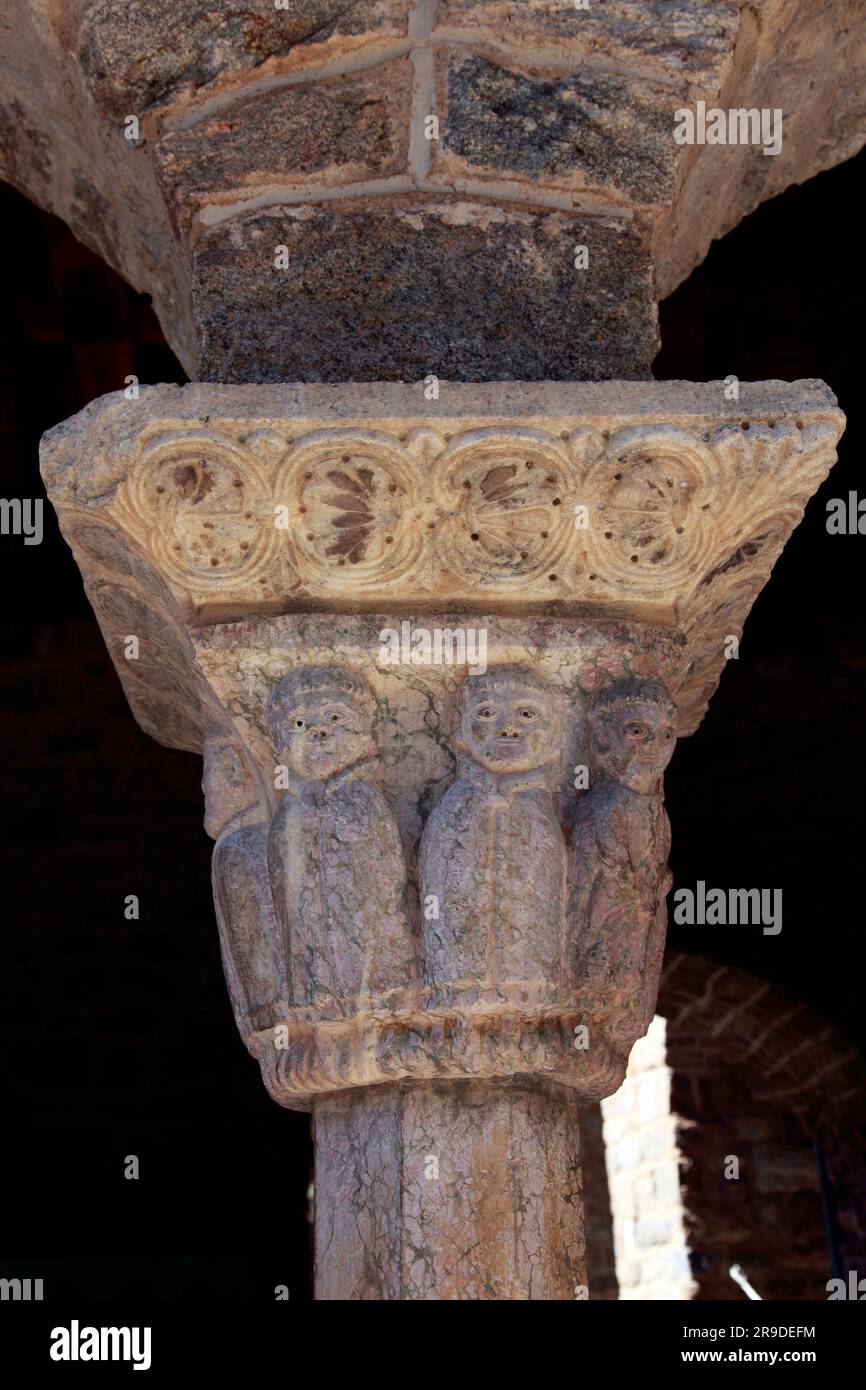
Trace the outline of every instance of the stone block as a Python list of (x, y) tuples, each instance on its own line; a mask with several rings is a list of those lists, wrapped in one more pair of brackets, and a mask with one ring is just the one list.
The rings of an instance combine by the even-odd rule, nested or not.
[(444, 0), (439, 8), (438, 27), (442, 33), (458, 33), (479, 46), (506, 48), (511, 54), (524, 48), (542, 52), (546, 58), (576, 66), (578, 62), (612, 60), (668, 80), (677, 79), (715, 90), (730, 64), (737, 28), (738, 0), (651, 0), (610, 0), (581, 9), (560, 0), (521, 0), (517, 5), (508, 0)]
[(649, 1247), (667, 1245), (672, 1239), (674, 1234), (672, 1224), (669, 1218), (658, 1215), (642, 1217), (636, 1224), (636, 1236), (637, 1244), (641, 1247)]
[(413, 69), (408, 57), (359, 72), (317, 83), (293, 83), (245, 97), (186, 128), (167, 132), (157, 144), (157, 157), (161, 180), (175, 217), (185, 223), (201, 203), (236, 203), (274, 185), (306, 187), (313, 180), (331, 187), (363, 180), (384, 178), (406, 172)]
[(660, 1203), (672, 1206), (680, 1202), (680, 1170), (679, 1165), (675, 1159), (660, 1162), (654, 1174), (655, 1192)]
[(645, 1123), (651, 1120), (668, 1115), (670, 1107), (670, 1084), (668, 1075), (663, 1071), (656, 1075), (642, 1076), (638, 1088), (638, 1109), (640, 1122)]
[(439, 89), (444, 118), (440, 142), (435, 143), (431, 177), (446, 184), (459, 177), (525, 181), (530, 187), (595, 192), (611, 200), (664, 207), (671, 201), (681, 148), (673, 141), (674, 113), (682, 98), (670, 88), (619, 73), (581, 72), (566, 75), (527, 73), (495, 64), (477, 55), (456, 51), (440, 55)]
[(619, 1142), (613, 1149), (608, 1149), (608, 1165), (610, 1173), (627, 1172), (638, 1167), (641, 1160), (641, 1150), (639, 1142), (634, 1139), (627, 1139)]
[(657, 1124), (642, 1131), (640, 1136), (641, 1154), (641, 1161), (646, 1164), (655, 1165), (666, 1155), (672, 1151), (672, 1122), (664, 1122)]
[[(201, 344), (199, 375), (233, 381), (421, 380), (429, 376), (475, 381), (637, 378), (647, 376), (659, 341), (651, 291), (652, 273), (643, 239), (627, 221), (576, 218), (560, 212), (484, 202), (407, 197), (274, 208), (242, 216), (209, 231), (194, 249), (194, 311)], [(575, 246), (588, 247), (589, 270), (575, 269)], [(287, 269), (275, 269), (276, 247), (287, 247)]]
[(299, 65), (353, 49), (368, 41), (399, 37), (406, 34), (409, 0), (291, 0), (279, 10), (272, 0), (243, 0), (230, 8), (206, 4), (199, 0), (138, 0), (134, 6), (117, 5), (116, 0), (96, 0), (85, 13), (79, 37), (79, 63), (96, 106), (117, 117), (143, 112), (222, 81), (253, 71), (270, 59), (293, 57)]

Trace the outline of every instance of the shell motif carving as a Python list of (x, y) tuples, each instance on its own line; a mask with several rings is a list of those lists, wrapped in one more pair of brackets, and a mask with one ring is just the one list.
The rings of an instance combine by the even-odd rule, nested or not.
[[(700, 588), (735, 567), (737, 546), (764, 546), (771, 565), (803, 504), (782, 492), (779, 471), (790, 452), (813, 457), (818, 478), (836, 439), (830, 424), (799, 430), (787, 422), (776, 427), (724, 425), (706, 437), (663, 423), (640, 424), (604, 436), (589, 425), (559, 434), (521, 427), (478, 428), (453, 435), (424, 426), (404, 435), (364, 428), (331, 426), (299, 436), (231, 437), (211, 429), (178, 429), (147, 442), (130, 479), (123, 483), (108, 509), (176, 582), (194, 592), (232, 581), (241, 589), (262, 575), (287, 574), (296, 593), (418, 596), (432, 591), (469, 597), (487, 592), (545, 599), (594, 596), (606, 591), (666, 603), (705, 597)], [(744, 492), (749, 496), (750, 535), (740, 534)]]

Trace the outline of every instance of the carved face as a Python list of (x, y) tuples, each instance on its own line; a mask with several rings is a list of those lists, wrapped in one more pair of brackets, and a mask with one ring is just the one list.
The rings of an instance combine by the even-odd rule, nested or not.
[(675, 716), (667, 709), (651, 701), (635, 699), (621, 702), (603, 711), (593, 723), (592, 738), (593, 750), (600, 766), (628, 789), (646, 795), (660, 792), (662, 776), (672, 756), (676, 739)]
[(468, 684), (464, 692), (459, 744), (480, 766), (494, 773), (524, 772), (548, 765), (556, 757), (559, 728), (559, 717), (552, 699), (532, 686), (505, 678), (501, 683), (485, 681), (483, 685)]
[(323, 690), (309, 691), (281, 709), (279, 722), (273, 733), (280, 760), (297, 776), (306, 780), (324, 780), (370, 755), (374, 750), (371, 713), (362, 703), (351, 700), (343, 690)]

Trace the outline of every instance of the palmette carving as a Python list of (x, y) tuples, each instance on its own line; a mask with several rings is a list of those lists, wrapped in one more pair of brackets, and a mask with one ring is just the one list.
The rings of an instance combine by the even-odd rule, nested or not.
[[(249, 387), (242, 391), (203, 385), (145, 388), (133, 405), (118, 392), (47, 435), (41, 447), (47, 485), (91, 591), (113, 570), (165, 588), (170, 618), (215, 623), (269, 611), (356, 611), (386, 604), (452, 606), (456, 611), (579, 614), (595, 621), (646, 621), (687, 634), (693, 669), (677, 689), (680, 736), (695, 730), (724, 665), (724, 640), (741, 632), (745, 617), (814, 490), (829, 470), (843, 421), (829, 392), (817, 382), (741, 384), (736, 400), (721, 381), (697, 386), (681, 383), (547, 384), (447, 385), (440, 402), (420, 402), (415, 387)], [(182, 747), (201, 741), (185, 690), (158, 695), (132, 678), (115, 644), (114, 659), (138, 719)]]

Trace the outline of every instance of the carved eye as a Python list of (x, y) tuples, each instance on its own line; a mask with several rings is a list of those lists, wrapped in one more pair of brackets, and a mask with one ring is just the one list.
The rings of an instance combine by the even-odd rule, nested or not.
[(671, 742), (673, 738), (673, 733), (671, 729), (666, 729), (663, 736), (666, 742)]
[(520, 719), (529, 720), (536, 718), (536, 711), (531, 708), (527, 707), (520, 710)]
[(305, 726), (305, 719), (299, 718), (294, 721), (296, 729), (303, 729)]
[(339, 715), (335, 713), (330, 715), (330, 722), (332, 723), (339, 722)]
[(476, 717), (483, 719), (489, 719), (494, 717), (495, 713), (494, 709), (489, 704), (476, 709)]
[(645, 726), (637, 723), (628, 724), (626, 731), (629, 736), (635, 738), (641, 738), (645, 736), (646, 732)]

